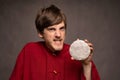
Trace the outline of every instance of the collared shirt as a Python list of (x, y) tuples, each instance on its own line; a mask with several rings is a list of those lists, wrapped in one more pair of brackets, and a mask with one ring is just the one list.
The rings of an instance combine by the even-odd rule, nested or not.
[[(25, 45), (25, 46), (20, 53), (17, 58), (17, 60), (13, 71), (11, 75), (9, 80), (86, 80), (83, 73), (82, 65), (80, 61), (72, 60), (70, 55), (69, 52), (69, 45), (65, 44), (64, 45), (63, 49), (61, 51), (54, 53), (52, 52), (46, 47), (44, 42), (32, 42)], [(100, 80), (98, 73), (95, 66), (92, 61), (92, 80)]]

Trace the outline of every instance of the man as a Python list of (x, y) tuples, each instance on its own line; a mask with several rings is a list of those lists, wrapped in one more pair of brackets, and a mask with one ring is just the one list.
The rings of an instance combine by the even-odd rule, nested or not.
[(66, 18), (64, 14), (62, 13), (60, 9), (53, 5), (50, 6), (42, 9), (37, 15), (35, 22), (39, 37), (45, 40), (43, 41), (37, 42), (33, 42), (29, 43), (23, 48), (18, 57), (16, 63), (15, 67), (12, 74), (10, 78), (10, 80), (100, 80), (98, 73), (93, 62), (92, 61), (92, 57), (93, 47), (91, 43), (89, 41), (85, 40), (85, 42), (89, 45), (91, 49), (91, 53), (87, 59), (82, 61), (79, 61), (72, 59), (69, 53), (69, 45), (64, 43), (66, 31)]

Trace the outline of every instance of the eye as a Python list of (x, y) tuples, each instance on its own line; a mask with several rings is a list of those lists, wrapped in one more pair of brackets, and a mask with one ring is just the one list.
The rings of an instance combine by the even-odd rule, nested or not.
[(47, 28), (47, 30), (51, 32), (51, 31), (55, 31), (55, 28)]
[(64, 25), (63, 27), (60, 28), (60, 30), (64, 31), (65, 29)]

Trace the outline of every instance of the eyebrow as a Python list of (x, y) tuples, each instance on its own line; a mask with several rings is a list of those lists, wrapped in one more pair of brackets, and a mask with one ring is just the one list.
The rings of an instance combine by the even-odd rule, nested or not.
[(61, 30), (61, 28), (65, 28), (67, 27), (64, 26), (60, 27)]

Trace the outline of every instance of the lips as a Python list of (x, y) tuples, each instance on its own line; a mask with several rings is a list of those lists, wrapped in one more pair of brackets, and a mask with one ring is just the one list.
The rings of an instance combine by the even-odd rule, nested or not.
[(62, 41), (62, 39), (55, 39), (52, 41)]
[(62, 43), (62, 39), (54, 39), (53, 42), (54, 40), (55, 44), (60, 46)]

